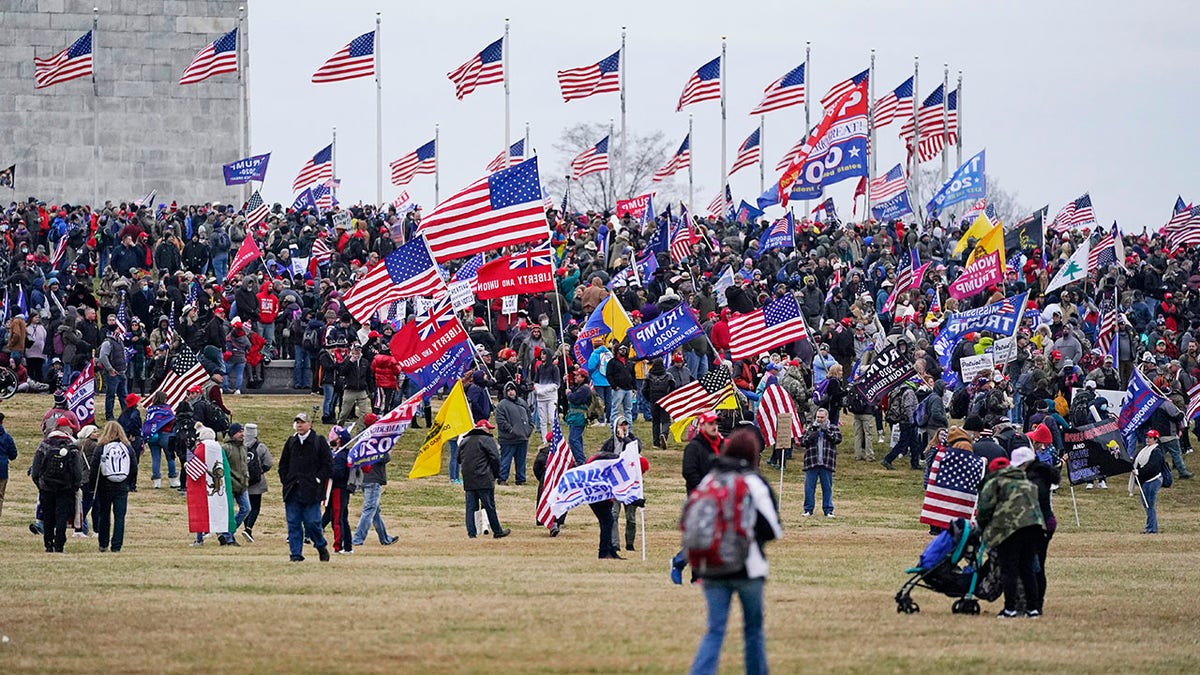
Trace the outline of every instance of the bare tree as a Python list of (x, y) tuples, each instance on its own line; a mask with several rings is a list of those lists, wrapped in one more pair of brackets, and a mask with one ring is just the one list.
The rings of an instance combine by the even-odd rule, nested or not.
[[(588, 175), (579, 180), (570, 180), (570, 208), (574, 210), (602, 210), (614, 208), (616, 199), (627, 199), (650, 190), (657, 191), (656, 202), (676, 197), (676, 187), (672, 179), (652, 184), (653, 173), (669, 158), (670, 148), (661, 130), (644, 135), (626, 129), (627, 141), (623, 143), (611, 138), (609, 162), (613, 172), (601, 172)], [(564, 129), (554, 148), (563, 159), (559, 171), (553, 172), (544, 169), (544, 181), (556, 204), (564, 192), (571, 172), (571, 160), (586, 149), (593, 146), (610, 132), (608, 125), (596, 123), (580, 123)]]
[[(1005, 190), (994, 176), (987, 175), (987, 195), (988, 203), (994, 206), (997, 216), (1007, 225), (1013, 225), (1029, 213), (1029, 209), (1019, 202), (1017, 194)], [(920, 205), (914, 204), (923, 214), (929, 200), (944, 184), (941, 178), (940, 169), (930, 168), (922, 168), (920, 175)], [(973, 203), (962, 202), (947, 209), (942, 219), (943, 223), (956, 223)]]

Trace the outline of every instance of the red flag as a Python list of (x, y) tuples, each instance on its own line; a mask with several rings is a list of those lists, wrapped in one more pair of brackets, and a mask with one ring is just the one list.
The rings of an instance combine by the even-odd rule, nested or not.
[(524, 252), (504, 256), (479, 267), (476, 277), (475, 295), (479, 299), (484, 300), (513, 295), (550, 291), (555, 289), (550, 247), (548, 241), (542, 245)]
[[(867, 80), (864, 78), (862, 82), (838, 98), (835, 104), (827, 109), (826, 113), (788, 168), (782, 173), (777, 186), (781, 206), (786, 208), (791, 188), (799, 178), (809, 156), (835, 123), (843, 116), (847, 117), (865, 114)], [(853, 102), (855, 110), (842, 110)]]
[(256, 259), (261, 257), (262, 253), (251, 235), (247, 235), (243, 241), (237, 253), (231, 262), (226, 278), (227, 281)]
[(468, 337), (454, 313), (448, 298), (444, 298), (415, 317), (413, 321), (403, 326), (390, 341), (389, 346), (401, 369), (407, 373), (428, 365), (444, 355), (447, 350)]

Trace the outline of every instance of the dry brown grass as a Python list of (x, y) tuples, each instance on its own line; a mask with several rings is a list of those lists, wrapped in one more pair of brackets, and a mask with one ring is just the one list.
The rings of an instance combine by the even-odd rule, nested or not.
[[(289, 564), (277, 480), (273, 480), (253, 543), (237, 548), (188, 548), (184, 501), (173, 492), (149, 490), (149, 458), (143, 458), (142, 489), (131, 498), (125, 552), (100, 555), (94, 539), (68, 539), (66, 555), (48, 556), (26, 529), (36, 492), (24, 474), (48, 398), (20, 396), (3, 404), (22, 456), (14, 463), (0, 529), (0, 631), (12, 640), (0, 646), (0, 672), (176, 671), (627, 672), (685, 672), (704, 628), (705, 607), (698, 589), (670, 585), (666, 563), (678, 546), (675, 523), (682, 494), (678, 450), (649, 452), (647, 560), (596, 561), (597, 526), (589, 510), (573, 511), (561, 536), (553, 540), (532, 523), (534, 485), (498, 488), (498, 509), (511, 538), (469, 540), (464, 536), (461, 489), (442, 478), (403, 481), (422, 432), (409, 432), (391, 469), (384, 501), (385, 518), (400, 543), (382, 548), (373, 536), (351, 556), (335, 556), (331, 563)], [(897, 615), (892, 596), (929, 538), (916, 521), (920, 493), (916, 474), (854, 462), (846, 451), (835, 484), (837, 520), (801, 519), (802, 473), (789, 470), (783, 492), (784, 539), (768, 547), (772, 568), (767, 590), (768, 652), (774, 672), (993, 671), (1195, 672), (1197, 654), (1197, 489), (1184, 481), (1161, 495), (1159, 537), (1140, 536), (1143, 514), (1118, 478), (1108, 492), (1076, 491), (1084, 528), (1075, 528), (1066, 489), (1055, 505), (1062, 525), (1051, 546), (1046, 618), (1002, 623), (992, 618), (999, 604), (986, 605), (982, 617), (951, 616), (950, 599), (924, 591), (913, 594), (924, 610), (916, 616)], [(233, 400), (239, 420), (259, 420), (265, 440), (277, 454), (292, 413), (310, 408), (313, 397), (241, 397)], [(740, 617), (735, 610), (725, 648), (724, 671), (741, 668)], [(589, 449), (600, 433), (588, 430)]]

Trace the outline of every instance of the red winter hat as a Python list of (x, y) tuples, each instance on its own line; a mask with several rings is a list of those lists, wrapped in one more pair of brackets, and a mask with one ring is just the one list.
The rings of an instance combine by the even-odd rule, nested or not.
[(988, 465), (988, 472), (991, 473), (1007, 467), (1011, 464), (1009, 459), (1005, 457), (995, 457)]
[(1052, 442), (1053, 440), (1052, 432), (1045, 423), (1040, 423), (1036, 428), (1027, 434), (1027, 438), (1032, 441), (1048, 444)]
[(367, 427), (373, 424), (378, 420), (378, 415), (372, 412), (368, 413), (364, 416), (364, 423)]

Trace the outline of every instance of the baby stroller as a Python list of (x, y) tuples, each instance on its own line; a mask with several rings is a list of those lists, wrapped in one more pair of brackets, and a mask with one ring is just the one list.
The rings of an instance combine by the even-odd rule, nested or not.
[(998, 598), (1002, 591), (998, 566), (989, 558), (984, 560), (984, 552), (976, 526), (960, 517), (951, 522), (949, 529), (936, 536), (923, 551), (917, 566), (906, 570), (910, 577), (896, 594), (897, 612), (908, 614), (920, 612), (919, 606), (909, 595), (914, 588), (926, 588), (945, 595), (958, 598), (952, 605), (952, 613), (975, 615), (981, 613), (978, 598), (990, 602)]

